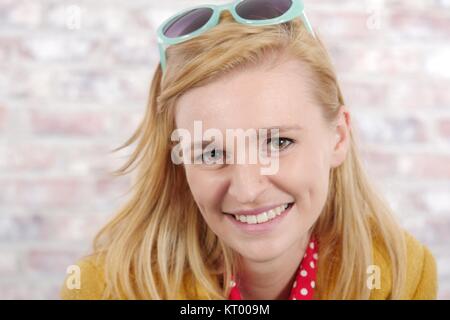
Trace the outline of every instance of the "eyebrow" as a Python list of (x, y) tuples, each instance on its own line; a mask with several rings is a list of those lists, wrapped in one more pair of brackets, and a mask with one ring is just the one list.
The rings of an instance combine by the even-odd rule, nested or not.
[(200, 145), (202, 150), (203, 149), (208, 145), (212, 143), (214, 143), (214, 141), (212, 140), (205, 140), (201, 141), (193, 142), (191, 144), (191, 148), (195, 148), (194, 149), (199, 147)]
[(258, 129), (265, 129), (269, 130), (273, 129), (277, 129), (281, 132), (296, 131), (304, 129), (301, 126), (297, 125), (292, 125), (290, 126), (276, 126), (260, 128)]
[[(280, 133), (282, 132), (299, 131), (303, 129), (301, 126), (297, 125), (293, 125), (289, 126), (278, 126), (264, 127), (256, 129), (257, 130), (263, 130), (265, 129), (269, 131), (273, 129), (278, 129)], [(193, 142), (191, 143), (190, 148), (197, 148), (201, 146), (202, 150), (203, 149), (208, 145), (215, 142), (213, 141), (215, 140), (201, 140), (203, 141), (199, 141)], [(182, 149), (186, 151), (186, 148)]]

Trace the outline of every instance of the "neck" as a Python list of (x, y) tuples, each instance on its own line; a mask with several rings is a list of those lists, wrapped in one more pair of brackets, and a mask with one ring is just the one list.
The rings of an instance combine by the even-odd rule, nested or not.
[(280, 255), (268, 261), (254, 261), (241, 257), (241, 263), (239, 271), (240, 284), (239, 286), (242, 300), (287, 300), (291, 291), (293, 282), (296, 276), (296, 272), (305, 253), (309, 240), (310, 232)]

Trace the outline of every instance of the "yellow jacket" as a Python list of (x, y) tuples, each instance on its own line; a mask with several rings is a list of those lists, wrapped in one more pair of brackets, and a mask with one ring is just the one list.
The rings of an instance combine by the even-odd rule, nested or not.
[[(435, 260), (429, 249), (420, 243), (406, 232), (407, 254), (407, 280), (404, 295), (405, 299), (436, 299), (438, 286), (437, 283), (437, 270)], [(102, 267), (96, 264), (93, 258), (87, 258), (80, 261), (78, 265), (81, 271), (81, 285), (80, 289), (69, 289), (64, 282), (61, 291), (61, 298), (69, 300), (79, 299), (84, 300), (94, 300), (101, 299), (102, 293), (105, 287), (104, 274)], [(373, 247), (374, 261), (374, 265), (379, 266), (381, 273), (381, 289), (372, 289), (370, 299), (375, 300), (383, 300), (388, 298), (391, 290), (391, 267), (387, 257), (386, 253), (382, 251), (379, 243), (374, 242)]]

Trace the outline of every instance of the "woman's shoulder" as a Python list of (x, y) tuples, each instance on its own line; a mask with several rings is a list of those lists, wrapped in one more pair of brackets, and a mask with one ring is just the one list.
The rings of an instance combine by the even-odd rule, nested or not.
[[(438, 286), (437, 281), (437, 268), (435, 259), (428, 247), (424, 245), (408, 232), (404, 230), (406, 249), (406, 282), (403, 295), (403, 299), (436, 299)], [(391, 288), (392, 283), (391, 276), (392, 266), (390, 262), (385, 248), (380, 240), (374, 239), (373, 251), (375, 265), (380, 267), (381, 275), (381, 289), (373, 289), (371, 298), (378, 299), (388, 298)]]
[(435, 259), (429, 248), (421, 243), (406, 231), (407, 261), (407, 269), (406, 294), (406, 299), (436, 299), (438, 286), (437, 281), (437, 267)]
[(75, 264), (71, 266), (68, 274), (62, 286), (60, 293), (60, 297), (65, 300), (97, 300), (102, 299), (105, 287), (105, 283), (103, 263), (103, 258), (98, 255), (90, 255), (81, 259)]

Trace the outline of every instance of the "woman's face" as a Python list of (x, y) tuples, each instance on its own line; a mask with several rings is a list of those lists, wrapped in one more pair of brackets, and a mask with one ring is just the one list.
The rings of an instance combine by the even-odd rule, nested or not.
[[(226, 143), (204, 153), (204, 159), (211, 163), (184, 165), (189, 187), (205, 221), (215, 234), (243, 257), (256, 261), (263, 261), (275, 258), (303, 239), (319, 216), (327, 198), (330, 168), (340, 165), (344, 159), (348, 143), (349, 115), (343, 106), (338, 118), (334, 124), (327, 123), (322, 115), (321, 108), (312, 95), (311, 85), (307, 80), (310, 76), (303, 64), (296, 60), (288, 60), (269, 70), (261, 66), (233, 72), (205, 86), (191, 89), (179, 98), (176, 107), (176, 128), (188, 130), (194, 143), (198, 142), (194, 136), (194, 121), (201, 121), (203, 131), (214, 128), (220, 131), (227, 141), (226, 129), (238, 129), (279, 128), (279, 137), (275, 139), (266, 138), (265, 144), (269, 150), (278, 149), (277, 159), (279, 168), (273, 174), (261, 175), (261, 163), (242, 162), (215, 164), (213, 160), (240, 151), (228, 150)], [(269, 213), (270, 208), (278, 208)], [(246, 161), (250, 159), (247, 153)]]

